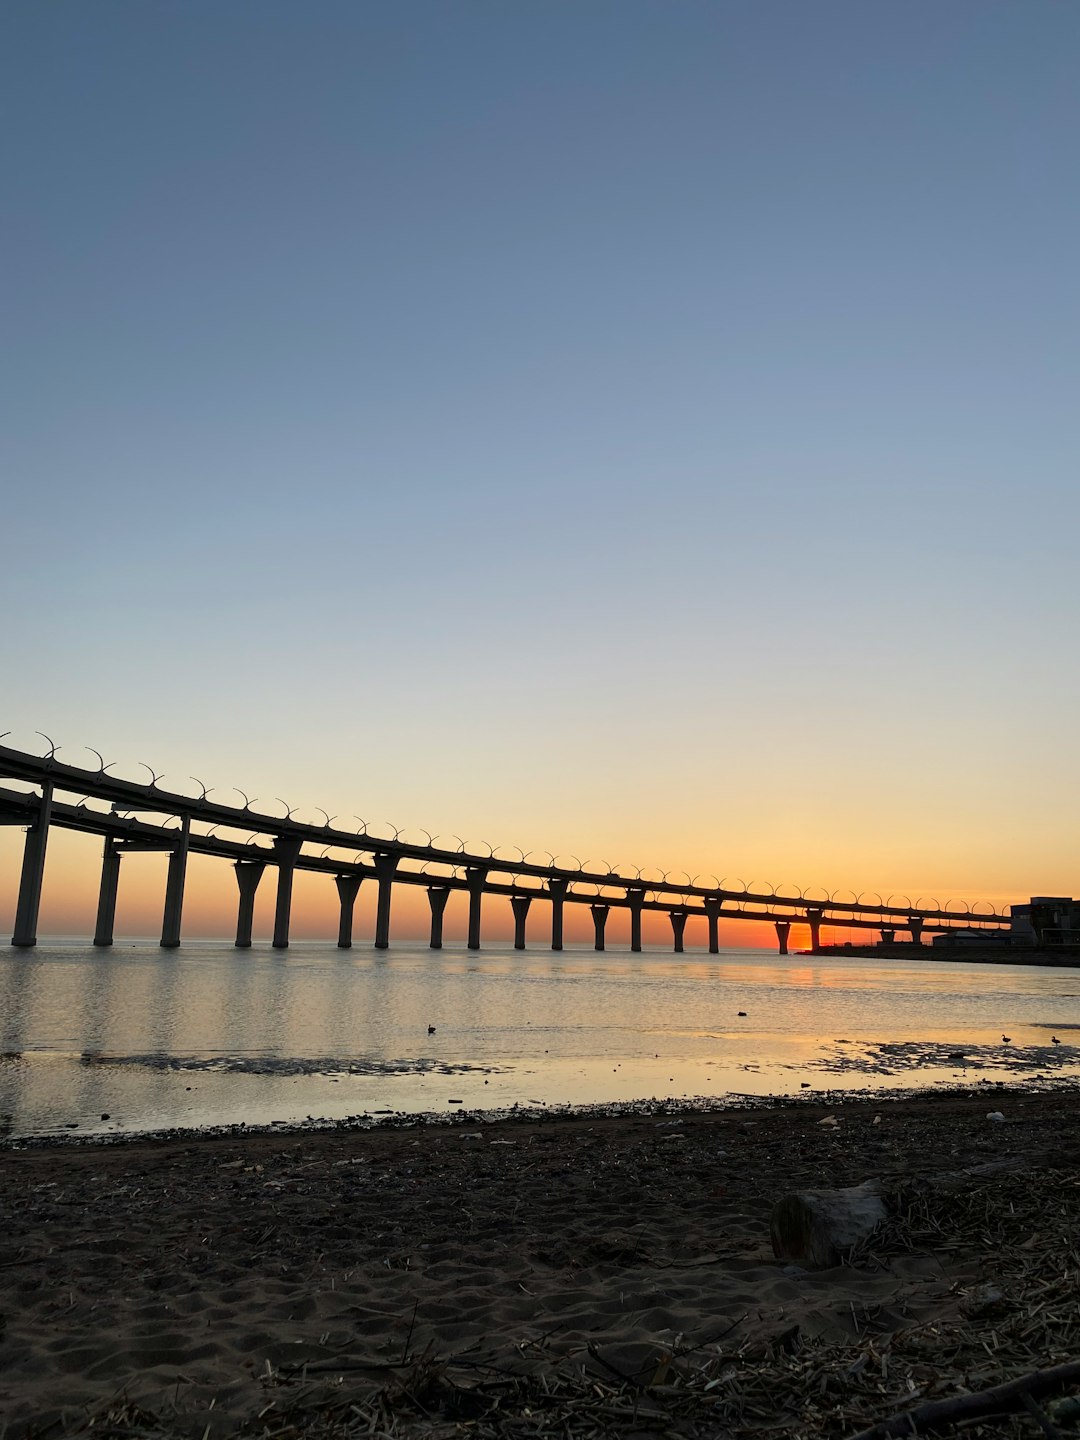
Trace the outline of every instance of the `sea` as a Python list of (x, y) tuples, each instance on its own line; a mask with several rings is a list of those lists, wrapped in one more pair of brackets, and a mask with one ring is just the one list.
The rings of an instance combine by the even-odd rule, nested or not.
[(120, 941), (107, 951), (59, 939), (25, 951), (0, 946), (0, 1134), (8, 1138), (107, 1135), (223, 1127), (310, 1126), (345, 1120), (375, 1124), (417, 1114), (435, 1119), (530, 1108), (704, 1105), (938, 1086), (996, 1094), (1000, 1083), (1049, 1088), (1080, 1083), (1080, 969), (927, 960), (769, 954), (750, 950), (675, 955), (668, 951), (463, 949), (396, 946), (385, 952), (300, 941), (286, 951), (195, 941), (166, 952), (150, 942)]

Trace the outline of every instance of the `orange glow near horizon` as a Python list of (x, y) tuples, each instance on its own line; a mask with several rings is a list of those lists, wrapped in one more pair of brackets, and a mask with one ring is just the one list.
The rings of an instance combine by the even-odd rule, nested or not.
[[(101, 843), (99, 839), (54, 828), (50, 836), (38, 934), (92, 938), (96, 913)], [(230, 863), (193, 853), (188, 866), (183, 929), (186, 937), (228, 940), (235, 932), (237, 891)], [(124, 856), (114, 929), (117, 937), (154, 938), (160, 931), (167, 862), (165, 854), (136, 852)], [(338, 904), (331, 876), (307, 871), (295, 872), (291, 934), (296, 939), (337, 940)], [(395, 886), (390, 942), (424, 943), (429, 937), (430, 912), (422, 886)], [(0, 940), (9, 938), (14, 917), (24, 832), (9, 826), (0, 835)], [(771, 922), (720, 920), (721, 947), (775, 951), (778, 942)], [(483, 939), (492, 944), (509, 945), (515, 933), (509, 899), (491, 894), (484, 902)], [(253, 937), (259, 943), (268, 941), (272, 933), (275, 887), (273, 866), (269, 866), (257, 893)], [(354, 915), (354, 944), (370, 944), (374, 931), (376, 884), (367, 879), (360, 888)], [(566, 944), (590, 947), (595, 936), (587, 905), (567, 904), (564, 921)], [(446, 904), (444, 936), (449, 946), (465, 943), (468, 902), (464, 892), (454, 891)], [(550, 908), (539, 898), (530, 910), (527, 932), (529, 946), (541, 947), (550, 941)], [(673, 944), (670, 924), (663, 913), (643, 913), (643, 943), (667, 949)], [(610, 949), (629, 947), (629, 912), (612, 906), (605, 935)], [(704, 917), (694, 916), (687, 922), (687, 949), (702, 950), (707, 943)], [(876, 938), (874, 932), (858, 932), (825, 926), (821, 934), (826, 942)], [(809, 928), (795, 920), (788, 939), (792, 952), (810, 948)]]

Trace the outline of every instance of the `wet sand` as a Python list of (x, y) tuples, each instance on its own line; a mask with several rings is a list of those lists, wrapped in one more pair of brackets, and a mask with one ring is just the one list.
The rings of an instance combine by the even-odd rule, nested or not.
[[(740, 1111), (510, 1119), (490, 1123), (174, 1139), (0, 1150), (0, 1415), (12, 1435), (82, 1433), (112, 1410), (114, 1433), (331, 1435), (758, 1434), (771, 1406), (777, 1435), (839, 1435), (923, 1397), (1000, 1379), (1080, 1354), (1076, 1254), (1066, 1242), (1080, 1219), (1080, 1096), (1000, 1091), (785, 1106)], [(970, 1186), (986, 1214), (973, 1228), (969, 1210), (931, 1222), (846, 1266), (809, 1274), (774, 1259), (767, 1230), (772, 1202), (789, 1189), (851, 1185), (875, 1176), (900, 1182), (1011, 1157), (1022, 1170)], [(1023, 1330), (1039, 1285), (1044, 1329)], [(979, 1319), (986, 1285), (1001, 1294)], [(998, 1210), (1016, 1221), (995, 1231)]]

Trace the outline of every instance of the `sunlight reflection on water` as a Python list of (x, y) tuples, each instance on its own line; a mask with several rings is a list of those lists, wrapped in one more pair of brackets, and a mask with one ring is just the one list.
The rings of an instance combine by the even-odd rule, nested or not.
[(479, 952), (402, 947), (383, 952), (300, 942), (286, 952), (193, 942), (174, 952), (145, 943), (120, 942), (110, 951), (56, 942), (28, 952), (0, 948), (0, 1127), (15, 1136), (66, 1129), (113, 1131), (330, 1118), (382, 1110), (421, 1112), (528, 1104), (588, 1104), (640, 1098), (797, 1093), (807, 1088), (857, 1088), (1080, 1074), (1080, 971), (1024, 966), (775, 956), (745, 951), (699, 954), (487, 949)]

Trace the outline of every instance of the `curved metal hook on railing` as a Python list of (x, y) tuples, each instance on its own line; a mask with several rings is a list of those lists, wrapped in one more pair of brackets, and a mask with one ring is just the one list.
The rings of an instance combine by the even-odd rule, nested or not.
[(489, 859), (495, 859), (495, 849), (498, 847), (493, 847), (490, 843), (485, 840), (478, 842), (487, 847)]
[(352, 818), (359, 820), (362, 828), (357, 834), (365, 837), (368, 833), (367, 829), (368, 823), (364, 818), (354, 814)]
[(554, 869), (558, 868), (556, 857), (553, 853), (540, 851), (539, 853), (547, 855), (549, 863), (549, 868)]
[(99, 776), (105, 775), (108, 769), (112, 767), (116, 762), (104, 762), (102, 754), (92, 747), (84, 746), (84, 748), (97, 757), (99, 762)]
[(204, 838), (208, 839), (213, 837), (214, 833), (218, 828), (220, 822), (214, 822), (205, 833)]
[(231, 787), (236, 793), (240, 794), (244, 801), (243, 812), (249, 811), (252, 805), (258, 802), (256, 799), (250, 799), (245, 792), (235, 786)]
[(37, 731), (34, 732), (46, 740), (50, 747), (48, 754), (42, 757), (45, 761), (51, 760), (55, 755), (60, 747), (52, 740), (52, 738), (43, 732)]
[(199, 785), (202, 793), (199, 798), (201, 800), (206, 800), (209, 794), (212, 793), (212, 789), (208, 789), (202, 781), (197, 777), (193, 776), (189, 776), (189, 778)]
[(528, 857), (535, 852), (532, 851), (526, 852), (521, 849), (521, 847), (513, 846), (513, 849), (517, 850), (522, 865), (528, 863)]
[(750, 886), (755, 882), (744, 882), (740, 877), (736, 877), (736, 883), (742, 888), (742, 892), (745, 896), (750, 893)]
[(287, 821), (290, 821), (295, 813), (297, 807), (290, 808), (287, 802), (281, 797), (275, 797), (276, 801), (284, 806), (286, 812), (283, 818)]
[(326, 810), (321, 807), (316, 806), (317, 811), (324, 816), (324, 828), (329, 829), (338, 816), (331, 817)]
[(428, 844), (428, 848), (434, 848), (435, 842), (439, 837), (437, 834), (433, 834), (422, 827), (419, 827), (422, 834), (426, 836)]
[(635, 865), (631, 865), (631, 867), (634, 871), (634, 878), (640, 881), (641, 877), (641, 867)]
[(156, 788), (159, 780), (163, 777), (163, 773), (155, 773), (153, 769), (149, 765), (144, 762), (136, 762), (139, 767), (147, 769), (151, 779), (149, 788), (152, 790)]
[(453, 838), (459, 842), (458, 849), (456, 853), (460, 854), (464, 854), (466, 850), (466, 841), (454, 833)]

